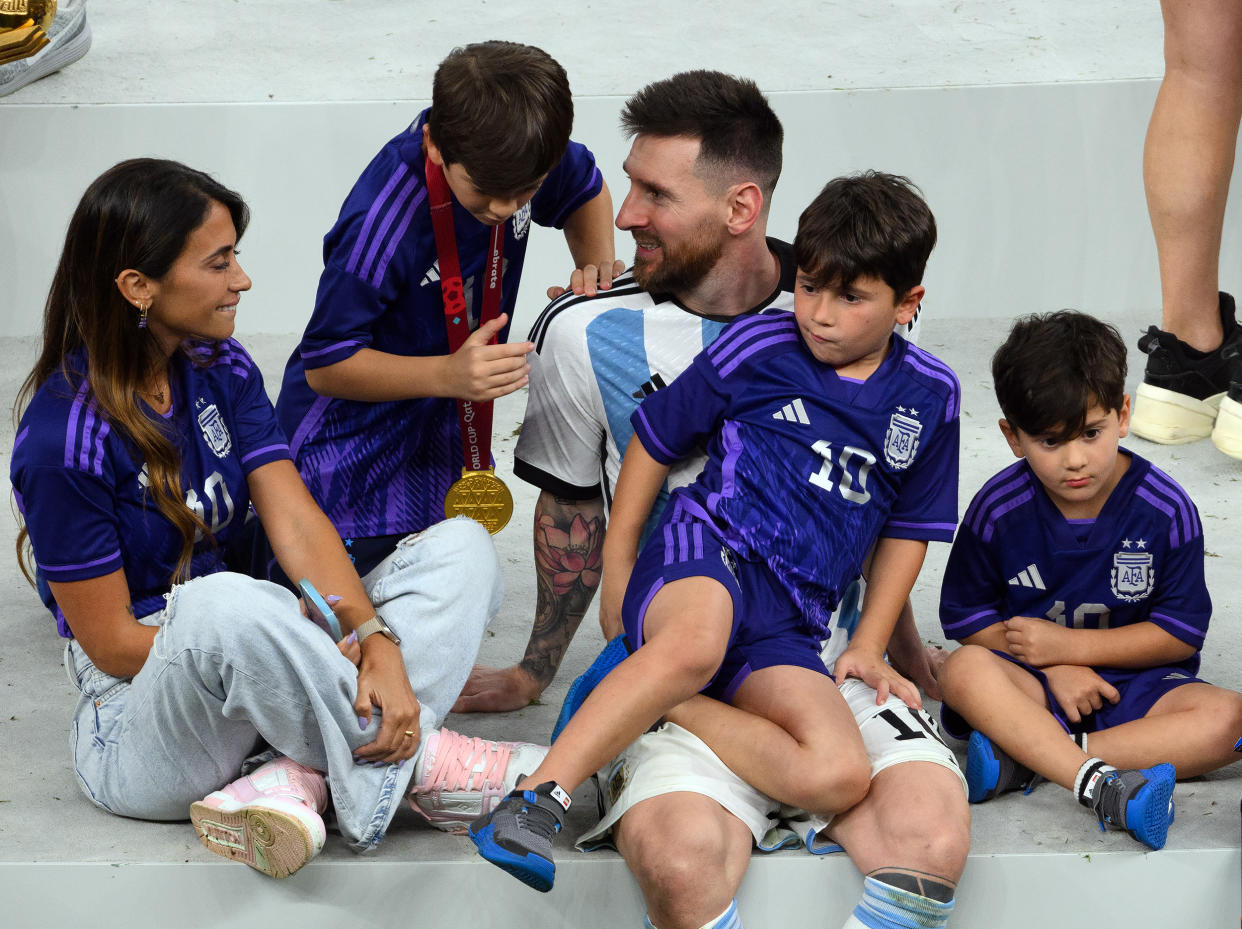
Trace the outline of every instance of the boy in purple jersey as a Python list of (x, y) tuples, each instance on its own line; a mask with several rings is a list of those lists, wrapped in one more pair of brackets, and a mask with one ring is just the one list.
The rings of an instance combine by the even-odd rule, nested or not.
[[(951, 540), (955, 519), (959, 388), (949, 368), (892, 333), (895, 325), (909, 322), (926, 290), (919, 283), (935, 238), (935, 222), (923, 199), (906, 179), (872, 172), (831, 181), (801, 217), (793, 249), (799, 267), (793, 313), (739, 319), (671, 385), (647, 398), (631, 419), (636, 431), (624, 458), (605, 544), (601, 621), (609, 635), (624, 631), (633, 649), (582, 704), (541, 764), (490, 816), (477, 819), (470, 833), (484, 856), (540, 890), (550, 889), (554, 876), (550, 842), (572, 790), (660, 717), (676, 723), (683, 701), (695, 700), (699, 735), (736, 774), (779, 801), (828, 816), (855, 805), (867, 791), (871, 774), (859, 730), (819, 656), (828, 618), (847, 586), (869, 565), (870, 579), (859, 627), (835, 667), (839, 676), (861, 678), (885, 701), (892, 691), (917, 708), (918, 690), (883, 661), (884, 649), (932, 539)], [(695, 483), (675, 491), (660, 523), (635, 561), (641, 532), (671, 464), (695, 452), (708, 442), (708, 462)]]
[(1127, 350), (1114, 328), (1081, 313), (1064, 311), (1019, 319), (991, 363), (1004, 437), (1021, 460), (986, 483), (970, 505), (951, 551), (942, 590), (941, 619), (946, 635), (965, 644), (948, 658), (940, 677), (945, 703), (971, 725), (967, 775), (972, 803), (1034, 783), (1036, 774), (1066, 787), (1104, 823), (1123, 828), (1154, 849), (1162, 848), (1172, 819), (1174, 778), (1200, 775), (1235, 761), (1235, 743), (1242, 728), (1242, 695), (1207, 684), (1195, 676), (1212, 609), (1204, 578), (1202, 527), (1194, 504), (1176, 483), (1141, 457), (1118, 446), (1130, 426), (1130, 398), (1124, 392)]
[[(286, 368), (277, 409), (301, 475), (348, 545), (362, 574), (391, 551), (399, 539), (443, 519), (445, 494), (461, 474), (463, 459), (456, 399), (487, 403), (525, 385), (531, 342), (504, 344), (508, 331), (532, 223), (563, 229), (575, 264), (570, 287), (589, 295), (609, 286), (615, 273), (611, 198), (589, 150), (569, 138), (574, 106), (562, 67), (541, 49), (510, 42), (486, 42), (455, 49), (436, 69), (431, 106), (380, 151), (355, 183), (324, 243), (324, 265), (313, 314)], [(450, 193), (453, 234), (470, 337), (456, 351), (450, 347), (438, 251), (433, 230), (429, 176), (442, 172)], [(499, 316), (480, 324), (497, 228), (501, 253)]]

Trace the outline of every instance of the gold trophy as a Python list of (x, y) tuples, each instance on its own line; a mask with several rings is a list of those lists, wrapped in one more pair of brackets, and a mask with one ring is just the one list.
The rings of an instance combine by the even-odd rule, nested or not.
[(49, 41), (46, 31), (51, 25), (56, 15), (57, 0), (0, 0), (0, 65), (32, 56), (46, 46)]

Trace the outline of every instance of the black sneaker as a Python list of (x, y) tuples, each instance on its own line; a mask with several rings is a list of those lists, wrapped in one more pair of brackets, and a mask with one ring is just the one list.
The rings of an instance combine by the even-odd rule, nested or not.
[(570, 796), (553, 782), (548, 781), (531, 790), (514, 790), (489, 813), (479, 817), (469, 827), (468, 834), (483, 857), (535, 889), (545, 893), (551, 890), (555, 876), (555, 864), (552, 858), (552, 839), (563, 828), (563, 814), (570, 806)]
[[(1137, 389), (1130, 429), (1137, 435), (1160, 444), (1182, 444), (1212, 435), (1219, 408), (1233, 381), (1242, 381), (1242, 331), (1235, 319), (1235, 304), (1232, 295), (1220, 291), (1219, 307), (1224, 338), (1220, 347), (1209, 353), (1198, 352), (1172, 334), (1151, 326), (1138, 342), (1138, 347), (1148, 355), (1144, 377)], [(1239, 423), (1238, 441), (1242, 444), (1242, 423)]]

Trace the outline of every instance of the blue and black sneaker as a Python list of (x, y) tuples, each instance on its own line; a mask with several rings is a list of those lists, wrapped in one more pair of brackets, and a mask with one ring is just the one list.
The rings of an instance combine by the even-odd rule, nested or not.
[(555, 878), (555, 864), (552, 858), (552, 839), (563, 828), (563, 813), (568, 810), (571, 802), (569, 795), (551, 780), (531, 790), (514, 790), (489, 813), (479, 817), (468, 827), (468, 834), (483, 857), (540, 892), (550, 892)]
[(1173, 792), (1176, 779), (1174, 766), (1164, 762), (1151, 768), (1139, 770), (1111, 770), (1104, 774), (1101, 782), (1094, 790), (1089, 802), (1082, 801), (1095, 811), (1102, 829), (1107, 825), (1125, 829), (1135, 838), (1157, 851), (1165, 845), (1168, 830), (1174, 815)]
[(609, 641), (599, 655), (585, 672), (573, 681), (567, 693), (552, 732), (551, 741), (555, 742), (563, 729), (593, 691), (610, 671), (629, 656), (630, 650), (626, 637), (622, 634)]
[(966, 771), (969, 803), (982, 803), (1002, 793), (1025, 788), (1029, 793), (1040, 780), (1034, 772), (1015, 761), (981, 732), (973, 731), (969, 738)]

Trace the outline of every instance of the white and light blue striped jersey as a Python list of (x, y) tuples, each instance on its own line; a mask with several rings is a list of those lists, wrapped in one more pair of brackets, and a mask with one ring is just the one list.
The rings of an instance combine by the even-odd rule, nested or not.
[[(644, 292), (628, 272), (616, 279), (611, 290), (589, 297), (566, 294), (549, 305), (534, 325), (530, 337), (535, 343), (527, 408), (515, 454), (515, 475), (542, 489), (568, 499), (587, 499), (602, 495), (610, 501), (625, 448), (633, 432), (629, 418), (644, 398), (673, 382), (701, 351), (737, 319), (764, 312), (792, 312), (796, 269), (789, 244), (770, 238), (767, 243), (780, 262), (781, 273), (776, 289), (760, 304), (741, 317), (705, 317), (688, 310), (670, 294)], [(653, 510), (653, 520), (658, 519), (669, 489), (692, 481), (703, 465), (702, 453), (677, 465)]]

